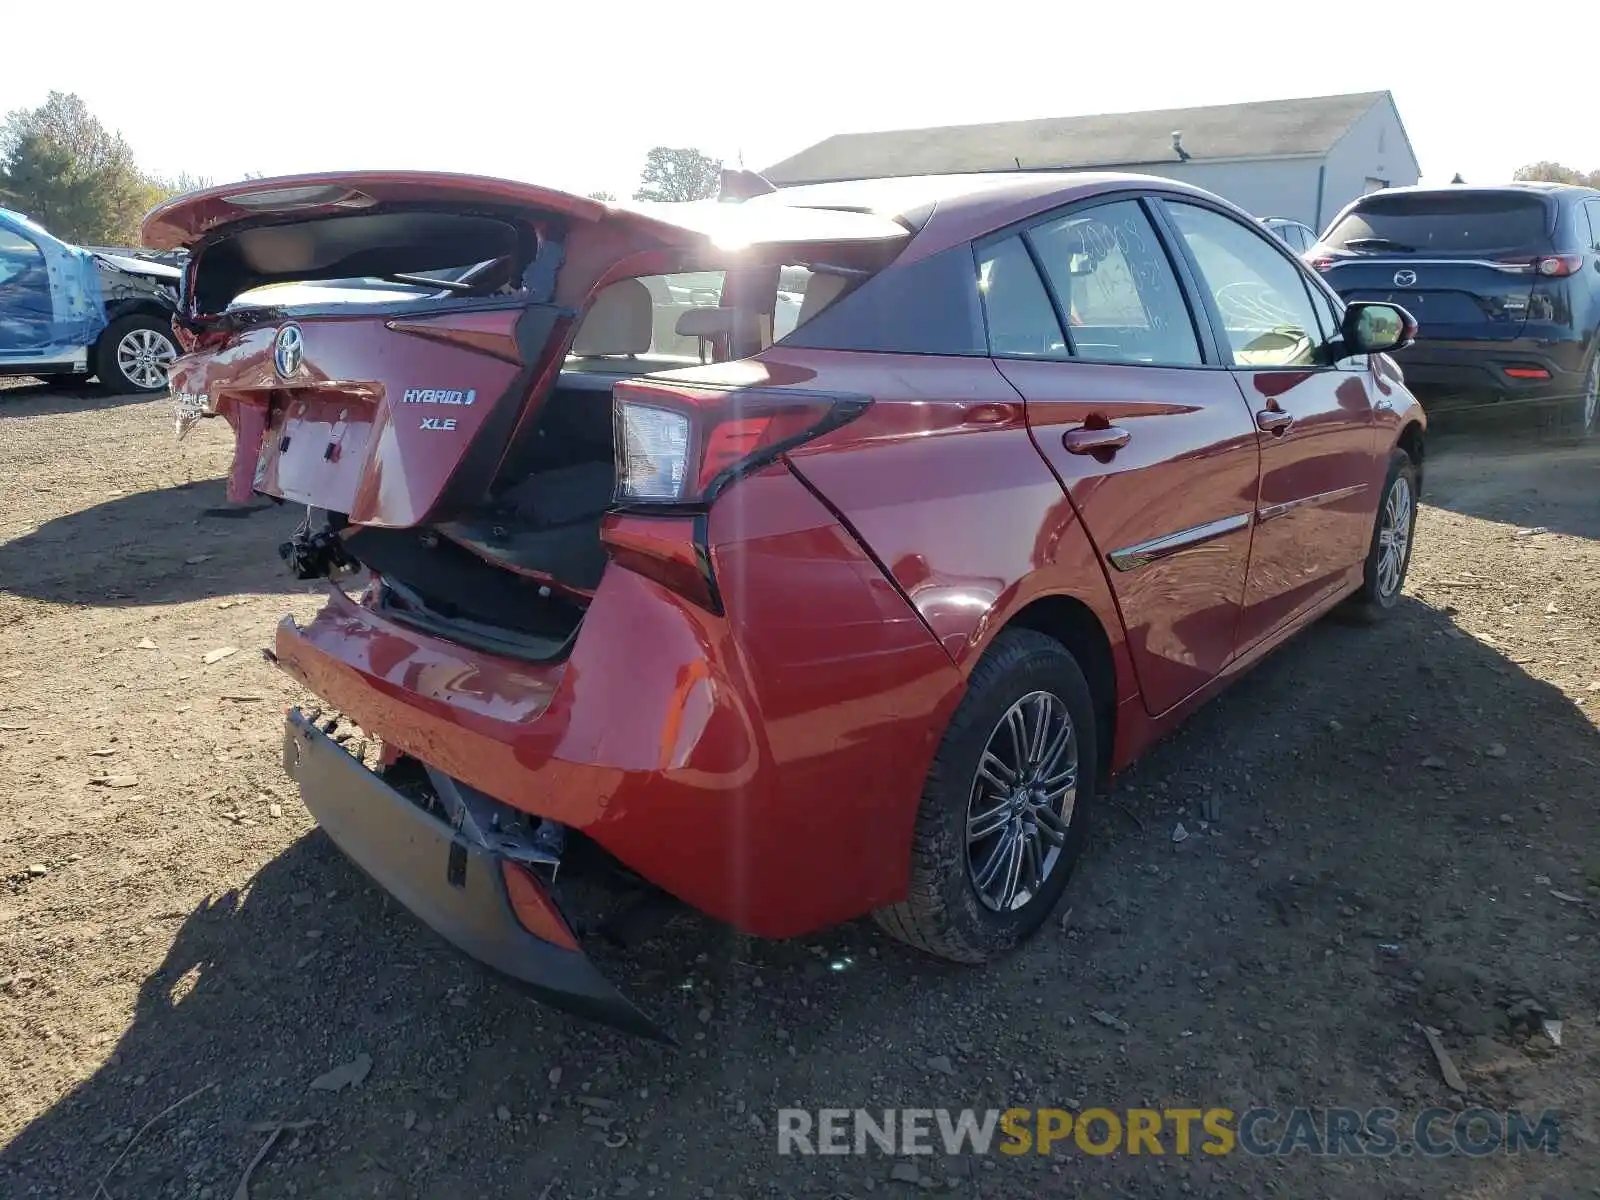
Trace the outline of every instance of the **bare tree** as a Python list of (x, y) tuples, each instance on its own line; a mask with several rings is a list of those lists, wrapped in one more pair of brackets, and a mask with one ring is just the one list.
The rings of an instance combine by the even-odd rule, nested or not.
[(1515, 172), (1513, 178), (1520, 181), (1542, 181), (1584, 185), (1592, 187), (1600, 187), (1600, 169), (1586, 172), (1568, 167), (1560, 163), (1551, 161), (1540, 161), (1520, 168)]
[(721, 162), (711, 158), (694, 148), (672, 148), (659, 146), (649, 150), (640, 178), (640, 187), (634, 194), (635, 200), (679, 202), (707, 199), (716, 195), (720, 179)]

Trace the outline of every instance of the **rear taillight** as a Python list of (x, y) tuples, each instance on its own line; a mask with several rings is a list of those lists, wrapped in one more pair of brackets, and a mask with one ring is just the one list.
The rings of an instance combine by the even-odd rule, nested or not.
[(1334, 262), (1333, 257), (1315, 257), (1310, 260), (1311, 266), (1319, 272), (1325, 272), (1330, 269)]
[(1563, 277), (1572, 275), (1581, 269), (1584, 259), (1582, 255), (1564, 255), (1539, 256), (1533, 258), (1515, 257), (1497, 259), (1495, 265), (1502, 270), (1514, 273), (1534, 273), (1546, 277)]
[(1536, 270), (1540, 275), (1548, 277), (1561, 277), (1573, 275), (1582, 268), (1584, 260), (1583, 255), (1570, 254), (1540, 257), (1536, 264)]
[(616, 502), (626, 506), (692, 506), (708, 503), (731, 480), (778, 457), (782, 453), (854, 418), (870, 404), (868, 398), (777, 387), (732, 388), (636, 379), (616, 385), (613, 391), (616, 464)]

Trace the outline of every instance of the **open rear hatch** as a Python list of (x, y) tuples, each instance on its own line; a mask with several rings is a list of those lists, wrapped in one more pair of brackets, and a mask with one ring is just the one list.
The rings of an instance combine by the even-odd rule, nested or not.
[[(471, 477), (481, 491), (523, 417), (552, 382), (580, 303), (605, 267), (580, 263), (559, 295), (556, 280), (574, 230), (601, 226), (606, 206), (562, 193), (461, 176), (358, 175), (260, 182), (186, 196), (153, 212), (144, 225), (147, 244), (191, 249), (177, 322), (189, 353), (171, 373), (181, 430), (199, 416), (216, 411), (234, 425), (238, 452), (229, 497), (241, 501), (256, 492), (343, 514), (354, 524), (401, 529), (424, 523), (452, 498), (452, 482)], [(680, 230), (632, 217), (606, 238), (620, 253), (669, 254), (685, 242)]]
[(383, 577), (386, 599), (419, 625), (447, 623), (450, 637), (534, 659), (559, 653), (606, 564), (598, 527), (614, 488), (610, 383), (651, 369), (627, 345), (589, 339), (594, 370), (564, 373), (579, 322), (598, 293), (616, 281), (758, 261), (778, 279), (779, 263), (808, 262), (808, 249), (823, 245), (842, 270), (865, 274), (900, 250), (909, 232), (887, 218), (754, 201), (617, 208), (550, 189), (472, 176), (419, 173), (355, 173), (256, 181), (187, 195), (155, 210), (143, 225), (147, 245), (190, 249), (175, 323), (187, 352), (170, 371), (180, 434), (202, 416), (224, 416), (236, 433), (230, 500), (260, 494), (308, 506), (308, 522), (283, 552), (297, 573), (309, 579), (358, 562)]

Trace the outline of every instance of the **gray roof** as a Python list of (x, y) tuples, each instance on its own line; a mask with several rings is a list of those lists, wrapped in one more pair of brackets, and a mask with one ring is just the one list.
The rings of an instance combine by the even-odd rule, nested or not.
[(875, 132), (837, 134), (763, 171), (764, 176), (778, 185), (895, 176), (1007, 170), (1122, 167), (1178, 162), (1172, 143), (1173, 131), (1182, 132), (1182, 145), (1193, 161), (1323, 155), (1364, 114), (1380, 101), (1393, 102), (1386, 91), (1201, 107)]

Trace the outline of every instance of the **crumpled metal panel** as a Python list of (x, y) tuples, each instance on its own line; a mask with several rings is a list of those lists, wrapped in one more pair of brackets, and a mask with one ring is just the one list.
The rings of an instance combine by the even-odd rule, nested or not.
[(23, 215), (0, 208), (0, 358), (47, 359), (66, 356), (75, 349), (93, 344), (107, 322), (98, 268), (92, 253), (63, 242)]

